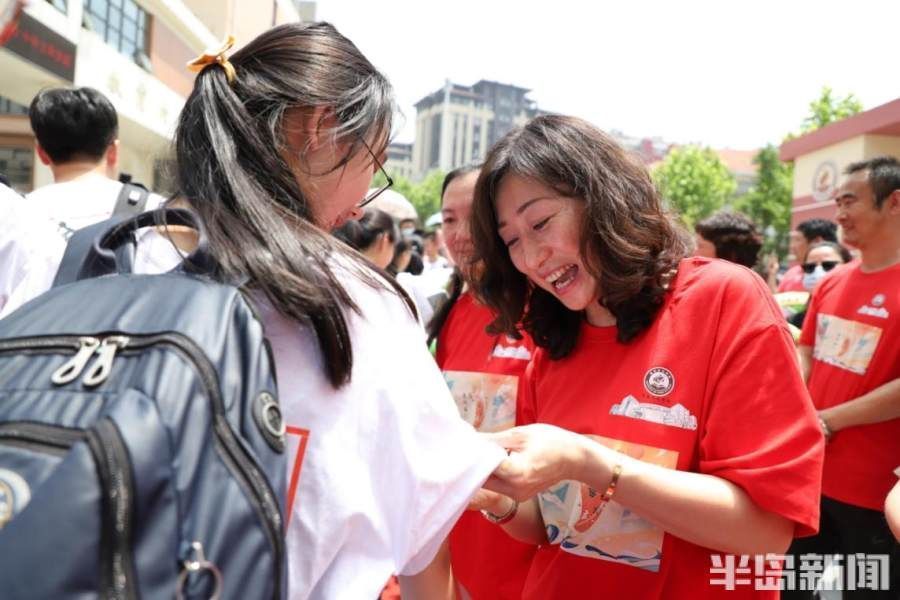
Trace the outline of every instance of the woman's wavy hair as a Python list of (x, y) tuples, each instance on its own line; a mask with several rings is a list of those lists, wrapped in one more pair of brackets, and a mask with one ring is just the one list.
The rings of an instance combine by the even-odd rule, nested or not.
[(488, 330), (515, 336), (519, 322), (539, 346), (546, 349), (553, 360), (567, 356), (575, 348), (584, 314), (568, 310), (553, 295), (536, 286), (514, 267), (507, 248), (499, 235), (495, 205), (500, 184), (507, 175), (535, 179), (562, 195), (583, 202), (586, 208), (580, 243), (584, 265), (599, 282), (602, 303), (616, 319), (618, 341), (629, 342), (650, 326), (663, 301), (669, 279), (681, 259), (689, 254), (690, 240), (665, 209), (645, 167), (620, 147), (612, 138), (584, 120), (572, 117), (548, 115), (535, 118), (525, 125), (510, 132), (489, 151), (476, 186), (472, 224), (476, 253), (486, 264), (474, 284), (479, 295), (498, 315)]
[(349, 380), (353, 362), (352, 347), (344, 311), (360, 311), (335, 272), (333, 257), (341, 254), (352, 273), (372, 286), (385, 285), (364, 266), (364, 259), (346, 248), (314, 223), (311, 207), (289, 163), (290, 156), (284, 132), (286, 112), (290, 109), (331, 108), (338, 123), (331, 136), (349, 148), (332, 169), (341, 169), (358, 151), (367, 152), (363, 140), (374, 140), (376, 156), (387, 145), (394, 107), (391, 85), (345, 36), (328, 23), (284, 24), (264, 32), (230, 57), (237, 78), (230, 84), (222, 65), (211, 64), (199, 73), (178, 121), (175, 139), (179, 191), (202, 222), (222, 280), (249, 281), (246, 286), (264, 294), (280, 313), (314, 329), (329, 381), (336, 388)]

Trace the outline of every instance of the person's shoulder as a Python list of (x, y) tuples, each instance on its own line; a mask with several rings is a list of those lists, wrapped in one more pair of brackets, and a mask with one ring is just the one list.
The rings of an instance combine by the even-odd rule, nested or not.
[(746, 267), (728, 261), (695, 256), (686, 258), (680, 262), (674, 284), (676, 294), (693, 294), (704, 295), (712, 293), (731, 295), (737, 294), (762, 295), (767, 296), (771, 294), (765, 282), (757, 273)]
[(335, 252), (329, 259), (329, 265), (335, 277), (360, 309), (366, 320), (377, 319), (380, 314), (388, 318), (396, 318), (404, 313), (415, 322), (415, 318), (403, 295), (388, 278), (360, 260), (340, 252)]
[(844, 285), (861, 272), (860, 267), (860, 263), (857, 259), (846, 264), (840, 265), (823, 277), (814, 290), (816, 295), (820, 296)]
[(42, 201), (59, 199), (68, 202), (74, 197), (85, 200), (94, 199), (105, 202), (111, 197), (115, 199), (121, 190), (123, 184), (116, 180), (104, 176), (91, 174), (90, 176), (84, 176), (68, 181), (51, 183), (37, 188), (25, 196), (30, 200)]
[(718, 315), (720, 319), (742, 319), (759, 324), (781, 323), (784, 319), (766, 282), (756, 273), (746, 267), (722, 260), (697, 257), (682, 259), (672, 290), (673, 303), (690, 316), (707, 315)]
[(56, 232), (49, 224), (47, 215), (41, 207), (29, 201), (27, 197), (22, 197), (7, 188), (3, 192), (0, 198), (0, 226), (4, 231), (22, 238), (26, 241), (46, 232)]

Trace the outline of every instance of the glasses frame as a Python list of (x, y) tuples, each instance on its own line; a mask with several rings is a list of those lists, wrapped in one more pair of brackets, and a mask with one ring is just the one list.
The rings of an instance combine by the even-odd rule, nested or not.
[(383, 164), (378, 159), (367, 143), (362, 139), (360, 139), (361, 144), (366, 148), (378, 170), (386, 177), (386, 184), (379, 188), (368, 193), (356, 206), (356, 208), (362, 208), (369, 204), (385, 191), (393, 186), (394, 181), (386, 171)]

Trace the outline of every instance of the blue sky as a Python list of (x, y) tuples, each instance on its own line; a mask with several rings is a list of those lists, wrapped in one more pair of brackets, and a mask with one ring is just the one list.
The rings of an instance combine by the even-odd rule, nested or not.
[(900, 79), (897, 75), (900, 3), (893, 0), (777, 0), (690, 0), (548, 1), (318, 0), (317, 19), (330, 21), (352, 40), (391, 79), (407, 124), (399, 130), (398, 141), (413, 141), (416, 100), (441, 87), (445, 79), (468, 85), (484, 77), (532, 89), (531, 96), (542, 108), (583, 117), (606, 129), (617, 129), (635, 136), (661, 136), (668, 141), (747, 149), (778, 141), (789, 131), (796, 130), (823, 85), (829, 85), (839, 94), (854, 93), (868, 109), (900, 97)]

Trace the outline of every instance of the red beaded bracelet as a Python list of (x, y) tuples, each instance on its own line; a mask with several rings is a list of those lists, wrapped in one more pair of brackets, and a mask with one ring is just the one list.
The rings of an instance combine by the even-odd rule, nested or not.
[(604, 504), (610, 500), (614, 494), (618, 483), (619, 478), (623, 470), (621, 465), (618, 464), (614, 466), (612, 473), (612, 477), (608, 487), (601, 498), (601, 503)]

